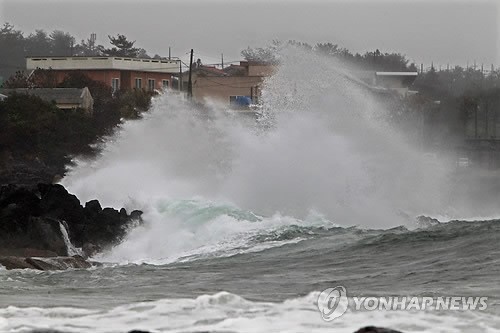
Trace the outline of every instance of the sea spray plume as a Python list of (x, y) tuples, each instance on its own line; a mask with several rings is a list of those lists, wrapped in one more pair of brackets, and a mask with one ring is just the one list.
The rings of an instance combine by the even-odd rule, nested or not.
[[(441, 187), (446, 174), (440, 168), (430, 167), (420, 161), (420, 153), (384, 121), (387, 111), (372, 99), (368, 91), (351, 80), (340, 63), (322, 57), (294, 49), (284, 51), (276, 74), (267, 80), (263, 89), (264, 114), (270, 115), (271, 126), (261, 123), (250, 126), (238, 117), (228, 117), (213, 103), (211, 111), (197, 110), (174, 96), (163, 95), (155, 99), (151, 111), (138, 121), (128, 122), (104, 145), (102, 154), (96, 161), (79, 161), (62, 182), (82, 199), (97, 197), (106, 205), (139, 208), (144, 211), (145, 227), (129, 237), (113, 258), (128, 258), (125, 249), (140, 246), (140, 258), (161, 258), (180, 255), (205, 245), (236, 244), (246, 234), (268, 229), (272, 223), (308, 224), (307, 216), (313, 211), (323, 215), (327, 224), (358, 225), (369, 227), (395, 226), (406, 222), (402, 215), (412, 217), (425, 213), (433, 213), (441, 209)], [(207, 203), (213, 206), (212, 213), (204, 215), (196, 222), (164, 206), (193, 199), (200, 204), (191, 207), (193, 215)], [(226, 205), (258, 215), (271, 217), (245, 223), (246, 218), (236, 219), (219, 207)]]
[[(281, 65), (274, 76), (268, 79), (263, 94), (264, 113), (272, 115), (264, 118), (272, 120), (272, 131), (265, 132), (262, 139), (242, 142), (245, 146), (239, 160), (240, 166), (226, 182), (225, 192), (232, 192), (231, 199), (247, 195), (243, 201), (251, 201), (253, 208), (257, 206), (269, 213), (275, 208), (297, 216), (304, 216), (309, 208), (315, 208), (336, 222), (348, 224), (361, 224), (369, 222), (372, 226), (401, 224), (400, 210), (410, 214), (414, 211), (434, 212), (440, 205), (440, 187), (445, 179), (446, 172), (441, 165), (429, 166), (421, 162), (421, 152), (409, 144), (387, 121), (388, 111), (371, 97), (371, 92), (350, 77), (342, 65), (329, 59), (294, 48), (284, 50), (280, 57)], [(243, 193), (237, 189), (252, 187)]]

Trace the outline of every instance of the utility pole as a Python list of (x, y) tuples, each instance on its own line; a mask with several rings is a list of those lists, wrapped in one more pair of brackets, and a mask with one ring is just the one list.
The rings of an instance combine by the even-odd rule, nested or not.
[(193, 95), (192, 88), (192, 73), (193, 55), (193, 49), (191, 49), (190, 58), (189, 70), (188, 85), (188, 89), (187, 96), (189, 100), (191, 100)]
[(169, 58), (167, 59), (171, 60), (171, 47), (169, 47)]
[(224, 62), (223, 53), (221, 53), (221, 68), (224, 69)]
[(178, 85), (179, 91), (182, 91), (183, 82), (182, 67), (182, 61), (179, 60), (179, 83), (178, 81), (179, 87)]

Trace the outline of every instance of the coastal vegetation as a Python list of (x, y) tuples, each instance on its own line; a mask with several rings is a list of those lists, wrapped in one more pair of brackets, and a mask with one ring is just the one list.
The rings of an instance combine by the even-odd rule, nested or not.
[(28, 56), (100, 56), (104, 55), (113, 56), (122, 56), (150, 58), (145, 49), (135, 47), (135, 41), (128, 40), (126, 36), (119, 34), (115, 36), (107, 36), (111, 47), (96, 44), (95, 38), (90, 38), (77, 42), (76, 38), (69, 33), (59, 30), (55, 30), (49, 33), (41, 29), (36, 30), (28, 35), (14, 27), (11, 23), (4, 23), (0, 30), (0, 50), (9, 50), (9, 52), (0, 52), (0, 82), (6, 80), (17, 72), (25, 69), (25, 58)]
[[(14, 183), (32, 185), (41, 182), (52, 182), (55, 175), (64, 175), (65, 169), (75, 155), (92, 155), (98, 150), (96, 144), (103, 137), (110, 134), (123, 120), (140, 118), (141, 113), (149, 108), (153, 93), (143, 90), (119, 91), (113, 94), (110, 87), (89, 78), (82, 73), (76, 72), (67, 77), (58, 87), (84, 88), (88, 87), (94, 99), (94, 109), (91, 117), (79, 108), (72, 111), (60, 110), (55, 104), (43, 100), (36, 96), (14, 93), (0, 103), (0, 183)], [(39, 78), (36, 83), (19, 72), (4, 85), (9, 88), (52, 87), (43, 77), (50, 77), (50, 71), (41, 71), (42, 75), (34, 76)]]
[[(100, 55), (137, 57), (149, 57), (146, 50), (138, 47), (124, 35), (108, 36), (110, 47), (96, 45), (95, 36), (79, 42), (70, 33), (57, 30), (50, 33), (40, 29), (27, 35), (7, 22), (0, 29), (0, 49), (11, 50), (0, 54), (0, 74), (4, 79), (3, 88), (81, 88), (88, 87), (94, 100), (94, 111), (92, 116), (87, 116), (81, 109), (70, 112), (61, 111), (52, 103), (45, 102), (37, 97), (15, 94), (0, 102), (0, 183), (16, 183), (33, 184), (40, 181), (52, 182), (54, 175), (63, 175), (73, 156), (96, 153), (96, 144), (125, 119), (136, 119), (149, 108), (152, 93), (141, 89), (112, 92), (111, 87), (91, 79), (81, 72), (75, 71), (58, 85), (51, 70), (37, 70), (31, 75), (23, 71), (25, 56), (42, 55), (62, 56), (75, 55), (85, 56)], [(391, 111), (391, 122), (411, 124), (418, 121), (419, 115), (424, 114), (425, 131), (417, 130), (424, 138), (428, 147), (456, 147), (464, 144), (471, 121), (475, 121), (476, 135), (478, 118), (482, 119), (485, 112), (492, 121), (500, 120), (496, 115), (500, 99), (500, 71), (493, 68), (487, 71), (474, 67), (463, 68), (459, 66), (439, 70), (433, 66), (423, 71), (403, 54), (383, 52), (378, 49), (359, 54), (331, 42), (318, 43), (314, 45), (292, 40), (287, 42), (275, 41), (265, 47), (247, 48), (240, 53), (246, 60), (273, 63), (279, 63), (279, 50), (287, 46), (297, 47), (338, 60), (352, 68), (375, 71), (419, 71), (419, 75), (410, 90), (420, 91), (418, 95), (403, 99), (394, 98), (387, 103)]]

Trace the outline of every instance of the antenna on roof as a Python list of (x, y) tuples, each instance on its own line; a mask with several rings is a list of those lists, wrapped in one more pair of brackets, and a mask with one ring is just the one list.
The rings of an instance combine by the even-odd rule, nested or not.
[(90, 40), (90, 47), (92, 51), (94, 51), (96, 39), (96, 33), (91, 33)]

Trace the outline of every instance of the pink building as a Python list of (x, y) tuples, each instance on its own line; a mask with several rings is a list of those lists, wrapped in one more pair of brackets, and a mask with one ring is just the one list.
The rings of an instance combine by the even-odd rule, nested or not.
[(180, 60), (174, 59), (169, 60), (161, 59), (143, 59), (137, 58), (96, 56), (98, 57), (27, 57), (27, 70), (34, 70), (38, 68), (47, 70), (51, 70), (55, 73), (56, 83), (62, 82), (66, 76), (72, 72), (77, 71), (81, 72), (93, 80), (101, 82), (111, 87), (115, 91), (120, 89), (127, 90), (136, 88), (150, 90), (159, 90), (171, 86), (172, 76), (179, 73), (180, 69)]

